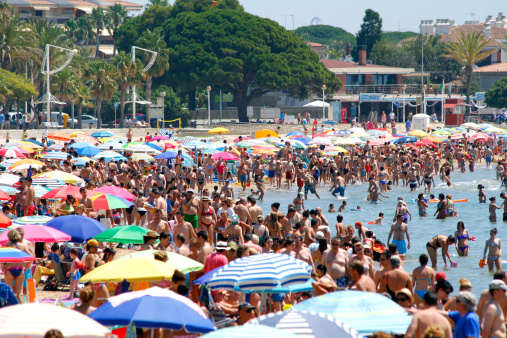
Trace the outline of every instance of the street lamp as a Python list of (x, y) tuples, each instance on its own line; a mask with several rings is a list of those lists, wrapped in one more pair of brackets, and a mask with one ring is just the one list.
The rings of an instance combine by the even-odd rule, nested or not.
[(426, 113), (425, 98), (425, 92), (427, 88), (426, 84), (425, 86), (424, 84), (422, 92), (423, 93), (421, 103), (421, 108), (420, 110), (422, 114)]
[(403, 123), (405, 123), (405, 97), (406, 85), (404, 84), (402, 85), (403, 97)]
[(211, 86), (207, 86), (206, 88), (208, 95), (208, 125), (210, 125), (210, 96)]
[[(424, 66), (423, 62), (424, 50), (424, 46), (427, 42), (427, 40), (423, 40), (421, 46), (421, 96), (422, 94), (421, 100), (422, 103), (424, 99), (424, 91), (423, 87), (424, 83)], [(423, 110), (420, 111), (423, 112)]]
[(321, 86), (323, 93), (323, 108), (322, 110), (323, 114), (322, 118), (324, 121), (325, 111), (325, 95), (326, 85), (322, 85), (322, 88)]

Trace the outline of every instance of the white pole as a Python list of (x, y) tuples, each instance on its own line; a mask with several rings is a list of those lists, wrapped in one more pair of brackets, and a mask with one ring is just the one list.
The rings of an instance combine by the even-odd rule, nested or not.
[[(135, 126), (136, 120), (136, 87), (134, 84), (132, 87), (132, 93), (133, 111), (133, 117), (132, 119)], [(132, 47), (132, 62), (135, 62), (135, 49), (136, 48)], [(148, 122), (149, 124), (149, 121)]]
[(442, 94), (441, 103), (441, 122), (445, 121), (444, 120), (444, 98), (445, 86), (444, 81), (443, 79), (442, 85), (442, 89), (441, 96)]
[(210, 95), (211, 87), (209, 86), (208, 85), (206, 89), (208, 93), (208, 123), (209, 127), (211, 123), (210, 120), (211, 120), (210, 117)]
[(402, 86), (403, 92), (403, 123), (405, 123), (405, 96), (406, 85), (404, 85)]
[(322, 119), (323, 119), (322, 123), (323, 123), (325, 116), (324, 118), (325, 114), (325, 93), (326, 87), (325, 85), (321, 85), (323, 86), (321, 87), (323, 92), (323, 107), (322, 112), (323, 114)]
[(424, 96), (424, 91), (423, 87), (424, 81), (424, 74), (423, 76), (424, 68), (423, 61), (424, 43), (426, 42), (422, 41), (422, 45), (421, 62), (421, 95), (422, 93), (421, 102), (421, 110), (420, 108), (421, 113), (424, 113), (424, 102), (423, 104)]
[(46, 45), (46, 51), (45, 51), (47, 56), (46, 59), (46, 70), (47, 90), (47, 122), (50, 123), (50, 106), (51, 102), (50, 95), (50, 74), (49, 69), (50, 65), (49, 58), (49, 45)]

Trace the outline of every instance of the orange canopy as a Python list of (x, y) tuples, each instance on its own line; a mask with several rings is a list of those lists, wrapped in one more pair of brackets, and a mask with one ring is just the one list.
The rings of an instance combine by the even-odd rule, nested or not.
[(49, 134), (48, 137), (50, 139), (64, 141), (70, 141), (72, 138), (70, 136), (65, 133), (61, 132), (54, 132), (56, 133)]
[(254, 136), (255, 139), (269, 137), (278, 137), (278, 133), (276, 131), (268, 130), (260, 130), (256, 132)]

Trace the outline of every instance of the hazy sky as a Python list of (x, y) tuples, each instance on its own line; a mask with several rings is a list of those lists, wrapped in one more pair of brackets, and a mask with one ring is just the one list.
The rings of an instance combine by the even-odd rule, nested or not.
[[(466, 21), (473, 20), (473, 12), (475, 16), (475, 20), (483, 22), (487, 16), (492, 15), (495, 19), (500, 11), (507, 15), (507, 0), (485, 0), (481, 1), (473, 0), (427, 0), (423, 1), (407, 0), (354, 0), (350, 1), (328, 0), (239, 0), (247, 12), (276, 21), (288, 29), (293, 29), (292, 14), (294, 18), (294, 27), (309, 25), (313, 18), (319, 18), (321, 24), (325, 24), (340, 27), (354, 34), (358, 31), (364, 15), (364, 11), (369, 8), (379, 12), (383, 22), (383, 30), (390, 31), (419, 31), (420, 20), (452, 19), (458, 24), (462, 24)], [(148, 0), (128, 0), (144, 4)]]

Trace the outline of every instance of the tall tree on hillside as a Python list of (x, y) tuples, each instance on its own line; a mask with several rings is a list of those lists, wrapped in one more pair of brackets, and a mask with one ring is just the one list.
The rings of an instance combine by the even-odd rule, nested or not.
[(123, 128), (124, 124), (125, 100), (127, 88), (132, 85), (140, 85), (144, 75), (142, 64), (139, 60), (132, 61), (132, 56), (124, 53), (122, 50), (119, 54), (112, 59), (112, 62), (116, 69), (117, 75), (117, 83), (120, 88), (120, 127)]
[(77, 21), (79, 29), (79, 34), (81, 34), (83, 39), (86, 46), (89, 46), (90, 42), (95, 36), (95, 25), (93, 17), (90, 15), (83, 15)]
[(470, 104), (470, 88), (473, 69), (474, 65), (497, 51), (496, 49), (488, 50), (484, 50), (490, 41), (481, 33), (464, 34), (462, 31), (461, 34), (454, 42), (449, 42), (446, 47), (444, 52), (448, 53), (442, 56), (455, 60), (464, 66), (464, 75), (466, 83), (466, 90), (467, 104)]
[[(169, 68), (169, 50), (165, 41), (164, 40), (163, 28), (159, 27), (152, 31), (148, 29), (142, 36), (141, 38), (136, 41), (136, 45), (143, 48), (157, 52), (157, 59), (153, 65), (146, 73), (146, 99), (151, 102), (152, 82), (153, 78), (162, 76)], [(150, 124), (150, 105), (145, 105), (146, 121)], [(147, 53), (140, 54), (143, 56), (146, 62), (148, 62), (151, 55)]]
[[(382, 20), (379, 15), (380, 14), (370, 9), (367, 9), (363, 18), (363, 22), (359, 31), (356, 36), (356, 46), (365, 45), (367, 46), (367, 56), (370, 53), (374, 45), (381, 40), (382, 32)], [(357, 58), (357, 52), (356, 50), (354, 58)]]
[[(125, 7), (120, 4), (116, 4), (108, 8), (110, 9), (108, 13), (110, 20), (110, 25), (108, 29), (110, 33), (113, 37), (113, 44), (117, 36), (117, 32), (119, 27), (128, 17), (128, 13)], [(113, 57), (116, 53), (116, 46), (114, 43), (113, 52)]]
[(17, 60), (26, 60), (33, 50), (33, 34), (27, 27), (27, 23), (19, 19), (19, 15), (12, 7), (8, 10), (0, 12), (0, 66), (2, 69), (11, 70)]
[(228, 9), (239, 10), (243, 11), (244, 9), (238, 0), (221, 0), (217, 3), (212, 6), (211, 0), (176, 0), (174, 3), (172, 13), (172, 17), (176, 17), (179, 13), (186, 12), (190, 12), (199, 13), (211, 10), (217, 10)]
[(92, 10), (92, 12), (91, 16), (95, 25), (96, 31), (96, 50), (95, 57), (98, 58), (99, 56), (99, 50), (101, 31), (109, 25), (110, 21), (109, 13), (105, 11), (102, 8), (98, 7)]
[(117, 70), (115, 66), (103, 60), (96, 60), (89, 61), (85, 66), (83, 74), (85, 79), (89, 81), (90, 88), (92, 95), (95, 99), (97, 116), (97, 128), (101, 128), (101, 115), (102, 101), (105, 99), (109, 99), (117, 88), (116, 78), (117, 74)]

